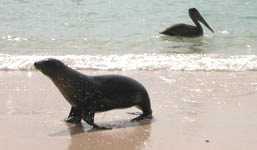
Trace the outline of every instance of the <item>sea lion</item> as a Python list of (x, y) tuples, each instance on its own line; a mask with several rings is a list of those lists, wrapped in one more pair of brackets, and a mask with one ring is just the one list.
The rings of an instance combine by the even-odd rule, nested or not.
[(71, 105), (71, 110), (68, 116), (69, 117), (64, 120), (69, 123), (80, 123), (82, 119), (87, 123), (95, 128), (101, 129), (105, 129), (105, 127), (101, 127), (94, 123), (94, 117), (95, 113), (107, 111), (114, 109), (120, 109), (135, 106), (140, 109), (143, 113), (139, 116), (130, 121), (139, 121), (143, 119), (152, 119), (152, 112), (150, 100), (147, 91), (142, 84), (131, 78), (119, 75), (105, 75), (91, 76), (85, 75), (69, 67), (62, 62), (56, 59), (48, 58), (34, 63), (35, 68), (40, 71), (51, 79), (60, 91), (64, 97)]

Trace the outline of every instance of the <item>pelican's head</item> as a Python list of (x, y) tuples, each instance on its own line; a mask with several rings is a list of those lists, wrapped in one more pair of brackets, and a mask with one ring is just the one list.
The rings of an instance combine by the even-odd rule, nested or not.
[(189, 15), (201, 22), (211, 31), (214, 33), (214, 31), (212, 29), (204, 19), (196, 8), (190, 8), (189, 11)]

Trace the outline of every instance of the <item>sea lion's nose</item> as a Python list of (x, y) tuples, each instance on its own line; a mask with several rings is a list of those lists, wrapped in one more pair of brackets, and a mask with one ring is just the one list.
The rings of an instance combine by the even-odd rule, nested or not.
[(34, 65), (36, 69), (39, 69), (40, 65), (40, 63), (39, 62), (35, 62)]

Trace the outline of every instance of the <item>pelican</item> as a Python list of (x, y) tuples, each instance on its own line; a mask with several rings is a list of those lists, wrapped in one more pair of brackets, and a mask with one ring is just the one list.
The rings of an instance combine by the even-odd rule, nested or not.
[(208, 29), (214, 33), (214, 32), (210, 26), (207, 23), (204, 19), (200, 14), (196, 8), (190, 8), (189, 11), (189, 15), (192, 20), (195, 24), (197, 26), (187, 25), (189, 24), (184, 24), (182, 23), (173, 25), (164, 30), (165, 31), (160, 32), (160, 34), (168, 35), (173, 36), (193, 37), (202, 36), (203, 34), (203, 30), (199, 22), (197, 21), (199, 21), (205, 25)]

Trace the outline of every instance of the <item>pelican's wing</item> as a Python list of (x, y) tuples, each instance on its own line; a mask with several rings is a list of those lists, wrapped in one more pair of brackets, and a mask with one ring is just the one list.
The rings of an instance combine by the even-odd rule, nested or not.
[(160, 34), (163, 34), (173, 36), (178, 36), (189, 35), (187, 34), (195, 31), (194, 27), (195, 29), (195, 26), (184, 24), (180, 23), (182, 24), (176, 24), (169, 27), (164, 30), (165, 31), (160, 32)]

